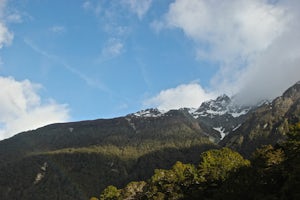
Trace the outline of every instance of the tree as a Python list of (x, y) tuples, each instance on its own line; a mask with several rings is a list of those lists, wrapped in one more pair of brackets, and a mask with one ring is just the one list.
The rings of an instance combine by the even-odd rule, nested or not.
[(142, 181), (138, 182), (130, 182), (126, 187), (121, 190), (121, 199), (127, 200), (140, 199), (143, 194), (144, 190), (145, 185), (146, 187), (146, 182)]
[(169, 170), (163, 170), (161, 169), (155, 170), (155, 174), (151, 177), (147, 194), (147, 199), (182, 199), (188, 191), (198, 180), (197, 171), (194, 165), (190, 164), (184, 164), (180, 162), (176, 162), (176, 164)]
[(213, 150), (207, 151), (201, 154), (201, 161), (199, 165), (199, 173), (200, 177), (204, 177), (207, 182), (210, 183), (215, 183), (224, 181), (230, 174), (231, 173), (235, 171), (241, 167), (250, 165), (250, 162), (242, 157), (239, 153), (235, 152), (228, 148), (223, 148), (219, 150)]
[(119, 190), (114, 186), (111, 185), (109, 186), (105, 189), (104, 190), (100, 196), (100, 200), (118, 200), (120, 196), (120, 190)]

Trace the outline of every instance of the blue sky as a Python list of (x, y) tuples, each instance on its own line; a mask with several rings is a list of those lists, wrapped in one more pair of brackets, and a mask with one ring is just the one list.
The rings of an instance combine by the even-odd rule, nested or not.
[(300, 78), (299, 73), (300, 50), (299, 46), (299, 0), (255, 0), (251, 1), (241, 0), (208, 1), (202, 0), (29, 0), (20, 1), (14, 0), (0, 0), (0, 85), (3, 89), (0, 93), (0, 139), (8, 137), (18, 132), (35, 128), (54, 122), (116, 117), (150, 107), (157, 107), (164, 110), (182, 107), (197, 107), (204, 101), (223, 93), (236, 96), (240, 103), (252, 103), (265, 98), (273, 98)]

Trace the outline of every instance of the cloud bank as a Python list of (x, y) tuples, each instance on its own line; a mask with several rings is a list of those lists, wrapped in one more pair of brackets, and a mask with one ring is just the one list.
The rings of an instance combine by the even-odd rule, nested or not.
[[(204, 60), (218, 64), (219, 70), (211, 80), (211, 84), (210, 89), (217, 93), (224, 93), (235, 94), (237, 101), (243, 104), (252, 104), (262, 99), (271, 99), (280, 95), (286, 89), (294, 83), (300, 80), (300, 13), (300, 1), (294, 0), (280, 0), (276, 1), (264, 0), (226, 0), (222, 1), (212, 0), (177, 0), (170, 4), (168, 11), (160, 21), (154, 21), (153, 23), (155, 30), (163, 30), (164, 28), (181, 30), (186, 36), (194, 42), (197, 59)], [(189, 105), (193, 105), (193, 99)], [(161, 100), (161, 105), (165, 102)], [(199, 102), (203, 101), (199, 98)], [(185, 107), (189, 103), (185, 103)]]
[(66, 122), (69, 118), (68, 109), (66, 105), (59, 104), (52, 100), (42, 101), (41, 97), (37, 93), (41, 86), (37, 84), (32, 83), (28, 80), (21, 81), (17, 81), (11, 77), (0, 77), (0, 97), (1, 101), (0, 106), (0, 140), (10, 137), (13, 135), (22, 131), (35, 129), (42, 126), (53, 123), (60, 122)]
[(188, 84), (184, 84), (180, 85), (175, 88), (167, 89), (162, 91), (156, 96), (144, 102), (145, 106), (154, 106), (158, 108), (159, 109), (164, 110), (177, 109), (185, 107), (190, 107), (197, 108), (202, 102), (210, 99), (215, 97), (216, 96), (212, 93), (207, 92), (197, 83), (192, 83)]

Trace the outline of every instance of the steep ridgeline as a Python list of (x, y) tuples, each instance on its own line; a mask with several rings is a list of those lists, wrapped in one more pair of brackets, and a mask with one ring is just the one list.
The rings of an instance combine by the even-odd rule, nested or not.
[(189, 111), (192, 116), (197, 119), (200, 125), (204, 129), (212, 136), (214, 136), (215, 142), (222, 140), (228, 133), (236, 129), (244, 122), (247, 117), (257, 106), (241, 106), (235, 103), (231, 98), (226, 95), (222, 95), (215, 99), (216, 100), (212, 100), (202, 103), (198, 109), (190, 109)]
[(106, 187), (111, 184), (122, 187), (125, 183), (135, 180), (143, 180), (149, 178), (156, 168), (169, 168), (177, 161), (196, 163), (200, 158), (200, 153), (211, 148), (216, 148), (198, 122), (186, 110), (175, 110), (164, 113), (154, 109), (150, 109), (118, 118), (58, 124), (51, 125), (32, 131), (24, 132), (4, 141), (0, 141), (0, 200), (13, 199), (73, 199), (86, 199), (99, 193)]
[(220, 143), (223, 146), (229, 147), (239, 152), (248, 157), (249, 157), (254, 150), (262, 145), (269, 144), (274, 144), (283, 139), (285, 139), (285, 136), (288, 130), (288, 124), (294, 124), (300, 120), (300, 81), (283, 93), (283, 95), (275, 99), (270, 103), (265, 103), (256, 109), (250, 114), (248, 115), (246, 120), (236, 129), (231, 131)]

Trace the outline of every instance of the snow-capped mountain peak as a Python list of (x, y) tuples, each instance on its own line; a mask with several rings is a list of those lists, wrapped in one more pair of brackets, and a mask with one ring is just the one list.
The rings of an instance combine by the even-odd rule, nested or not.
[(135, 113), (129, 115), (136, 117), (142, 117), (146, 118), (150, 117), (154, 118), (156, 117), (160, 117), (164, 115), (165, 111), (160, 110), (156, 108), (150, 108), (152, 109), (147, 109), (139, 111)]
[(251, 108), (248, 106), (240, 106), (232, 102), (231, 98), (224, 94), (220, 96), (214, 100), (210, 100), (202, 103), (200, 107), (194, 111), (191, 111), (191, 113), (195, 118), (204, 117), (208, 117), (213, 118), (217, 116), (225, 115), (226, 114), (230, 115), (235, 118), (248, 113), (248, 112)]

